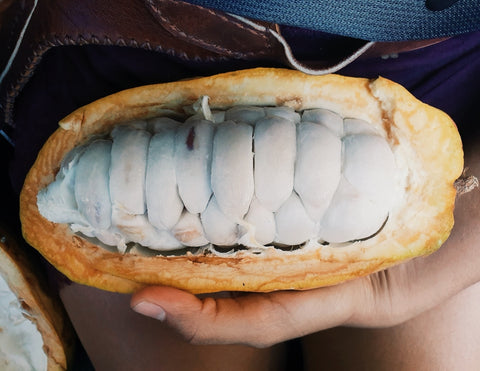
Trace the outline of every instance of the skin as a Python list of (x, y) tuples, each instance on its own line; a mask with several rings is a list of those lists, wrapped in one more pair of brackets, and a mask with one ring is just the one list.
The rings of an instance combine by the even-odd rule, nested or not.
[(262, 349), (241, 345), (194, 345), (185, 340), (173, 329), (158, 320), (139, 315), (131, 310), (129, 306), (130, 296), (102, 291), (94, 288), (77, 284), (69, 284), (60, 289), (60, 296), (79, 337), (96, 371), (146, 371), (219, 370), (248, 371), (281, 370), (285, 360), (285, 345), (281, 344), (266, 349)]
[[(411, 365), (418, 367), (432, 361), (443, 368), (451, 364), (456, 352), (478, 349), (480, 342), (480, 326), (471, 326), (480, 321), (480, 314), (471, 310), (480, 298), (480, 256), (478, 249), (480, 238), (480, 190), (477, 188), (470, 192), (457, 196), (454, 228), (450, 237), (438, 251), (426, 257), (419, 258), (372, 275), (335, 286), (300, 292), (278, 292), (263, 294), (248, 294), (226, 297), (198, 297), (170, 287), (150, 287), (133, 294), (130, 304), (134, 310), (161, 320), (191, 344), (242, 344), (260, 348), (267, 348), (289, 339), (305, 336), (305, 349), (316, 349), (312, 354), (323, 354), (318, 346), (322, 343), (325, 350), (341, 343), (341, 339), (348, 339), (357, 346), (357, 352), (352, 352), (350, 360), (353, 366), (363, 359), (365, 368), (371, 362), (386, 368), (397, 359), (408, 370), (407, 355)], [(470, 174), (480, 174), (480, 151), (475, 150), (478, 137), (465, 144), (465, 162)], [(479, 355), (466, 361), (464, 370), (480, 366)], [(419, 344), (412, 353), (405, 354), (405, 344)], [(388, 351), (382, 345), (381, 339), (391, 339)], [(315, 359), (306, 352), (309, 363)], [(433, 358), (436, 349), (443, 349)], [(139, 303), (150, 303), (147, 308)]]

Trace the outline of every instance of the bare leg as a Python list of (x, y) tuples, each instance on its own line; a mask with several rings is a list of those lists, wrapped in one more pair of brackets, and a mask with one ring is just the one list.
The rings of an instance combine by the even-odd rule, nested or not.
[(426, 370), (480, 370), (480, 282), (461, 292), (443, 304), (401, 325), (392, 328), (378, 329), (336, 328), (306, 337), (304, 342), (305, 350), (305, 362), (308, 370), (413, 370), (417, 371)]
[(61, 289), (60, 294), (80, 338), (89, 356), (97, 371), (124, 370), (132, 371), (137, 370), (173, 370), (177, 371), (186, 370), (281, 370), (285, 362), (283, 345), (261, 350), (244, 346), (195, 346), (187, 343), (160, 322), (134, 313), (129, 306), (129, 296), (111, 293), (76, 284), (72, 284)]

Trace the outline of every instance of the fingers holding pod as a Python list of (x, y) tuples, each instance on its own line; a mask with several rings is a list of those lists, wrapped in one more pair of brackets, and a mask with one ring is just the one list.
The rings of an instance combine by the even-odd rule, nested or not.
[(269, 293), (251, 293), (245, 294), (223, 293), (200, 297), (174, 288), (157, 286), (145, 288), (132, 296), (131, 307), (138, 313), (164, 321), (192, 344), (244, 344), (261, 348), (268, 347), (286, 340), (301, 336), (345, 323), (353, 313), (359, 291), (355, 280), (338, 286), (305, 291), (281, 291)]

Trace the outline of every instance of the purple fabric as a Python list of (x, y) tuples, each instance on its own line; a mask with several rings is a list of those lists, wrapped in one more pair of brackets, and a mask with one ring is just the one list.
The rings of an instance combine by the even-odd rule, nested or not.
[[(143, 50), (117, 47), (89, 46), (75, 47), (56, 47), (48, 52), (38, 69), (17, 100), (15, 115), (16, 128), (14, 138), (16, 145), (15, 153), (11, 166), (11, 176), (14, 188), (19, 193), (25, 176), (46, 138), (56, 129), (58, 120), (76, 108), (103, 96), (127, 88), (147, 84), (177, 80), (182, 78), (213, 74), (218, 72), (261, 66), (281, 67), (274, 60), (270, 64), (263, 62), (231, 60), (213, 63), (190, 61)], [(480, 31), (453, 38), (439, 44), (415, 51), (404, 53), (395, 58), (384, 59), (376, 58), (357, 61), (338, 72), (345, 75), (369, 77), (384, 76), (402, 84), (420, 99), (449, 113), (457, 123), (464, 136), (476, 128), (480, 80)], [(300, 58), (313, 58), (316, 50), (322, 50), (323, 35), (309, 32), (303, 36), (296, 30), (286, 31), (288, 37), (295, 38), (294, 52)]]

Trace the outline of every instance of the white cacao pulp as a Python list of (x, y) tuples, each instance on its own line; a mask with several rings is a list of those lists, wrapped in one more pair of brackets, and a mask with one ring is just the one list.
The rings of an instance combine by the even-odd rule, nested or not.
[(368, 238), (382, 228), (398, 195), (398, 177), (395, 156), (383, 134), (375, 131), (369, 123), (355, 118), (344, 118), (336, 113), (320, 108), (297, 112), (287, 107), (269, 107), (237, 106), (222, 112), (211, 112), (203, 103), (200, 112), (181, 123), (169, 118), (158, 118), (122, 124), (106, 137), (93, 139), (74, 150), (65, 158), (54, 182), (39, 192), (37, 202), (41, 215), (53, 222), (70, 224), (73, 230), (125, 251), (129, 242), (154, 250), (165, 251), (210, 245), (227, 246), (241, 245), (248, 248), (260, 248), (267, 245), (301, 245), (309, 242), (337, 244)]
[(22, 308), (22, 304), (17, 296), (12, 292), (4, 278), (0, 274), (0, 369), (5, 371), (28, 370), (47, 370), (47, 356), (43, 348), (44, 345), (42, 337), (35, 323), (29, 318), (27, 313)]

